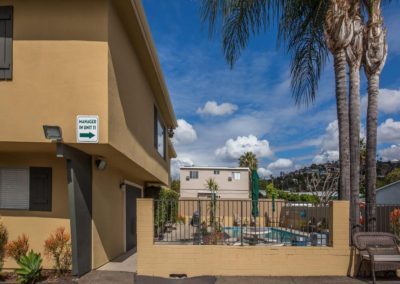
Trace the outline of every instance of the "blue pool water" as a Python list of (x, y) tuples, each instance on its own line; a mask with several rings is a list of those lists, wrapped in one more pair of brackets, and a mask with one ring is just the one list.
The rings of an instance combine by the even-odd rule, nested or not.
[[(267, 227), (259, 227), (255, 228), (247, 227), (243, 227), (243, 237), (250, 237), (256, 234), (260, 238), (272, 243), (294, 244), (301, 245), (307, 245), (309, 241), (308, 237), (288, 231), (283, 230), (279, 228)], [(240, 239), (241, 235), (241, 227), (224, 227), (223, 230), (226, 233), (231, 237)]]

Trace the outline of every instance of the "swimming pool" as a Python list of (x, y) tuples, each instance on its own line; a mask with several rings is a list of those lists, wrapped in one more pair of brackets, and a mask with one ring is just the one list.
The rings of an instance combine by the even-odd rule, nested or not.
[(226, 233), (232, 238), (237, 238), (239, 241), (242, 235), (245, 241), (255, 237), (256, 235), (258, 240), (262, 240), (268, 243), (279, 243), (289, 245), (297, 245), (301, 246), (310, 245), (310, 240), (308, 234), (299, 232), (299, 233), (294, 232), (283, 228), (265, 227), (228, 227), (224, 227), (223, 230)]

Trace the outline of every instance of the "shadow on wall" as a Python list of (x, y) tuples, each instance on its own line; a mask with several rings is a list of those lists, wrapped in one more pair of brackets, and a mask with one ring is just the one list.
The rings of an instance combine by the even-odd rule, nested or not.
[[(144, 152), (161, 164), (167, 169), (167, 163), (162, 158), (154, 149), (154, 106), (153, 91), (149, 83), (152, 78), (146, 77), (144, 67), (145, 63), (140, 61), (138, 57), (138, 50), (134, 47), (115, 10), (111, 8), (110, 15), (109, 30), (113, 31), (109, 36), (109, 46), (110, 50), (109, 57), (109, 71), (110, 107), (116, 108), (110, 115), (114, 113), (122, 116), (110, 118), (110, 122), (114, 120), (114, 127), (125, 124), (130, 134), (126, 136), (127, 139), (136, 140)], [(127, 132), (124, 128), (120, 133)], [(144, 40), (139, 38), (136, 40)], [(118, 139), (122, 138), (114, 137)]]

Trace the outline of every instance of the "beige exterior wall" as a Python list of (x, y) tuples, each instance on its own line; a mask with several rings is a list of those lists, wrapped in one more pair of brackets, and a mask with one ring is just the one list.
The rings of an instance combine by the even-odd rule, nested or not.
[[(54, 154), (46, 153), (0, 153), (0, 167), (52, 167), (52, 212), (40, 212), (24, 210), (0, 210), (0, 220), (6, 227), (9, 233), (9, 240), (14, 240), (22, 234), (26, 234), (29, 238), (30, 248), (44, 255), (44, 241), (59, 227), (63, 227), (69, 232), (70, 228), (69, 219), (68, 199), (67, 188), (66, 168), (64, 159), (57, 159)], [(6, 258), (4, 269), (17, 268), (16, 264), (12, 259)], [(45, 268), (52, 268), (53, 265), (49, 258), (44, 257), (44, 262), (43, 264)]]
[(0, 81), (0, 120), (2, 124), (0, 135), (0, 141), (27, 142), (38, 142), (49, 143), (44, 139), (42, 124), (60, 125), (63, 131), (63, 138), (66, 143), (76, 143), (76, 114), (98, 114), (100, 119), (100, 143), (106, 143), (108, 139), (107, 78), (107, 23), (106, 0), (88, 1), (75, 0), (69, 1), (58, 0), (54, 1), (44, 0), (27, 1), (21, 0), (3, 0), (0, 5), (14, 5), (13, 77), (12, 81)]
[[(121, 13), (115, 5), (110, 5), (109, 16), (109, 50), (108, 57), (109, 111), (110, 115), (109, 124), (109, 139), (110, 144), (131, 159), (139, 164), (146, 170), (150, 172), (160, 181), (166, 184), (169, 184), (169, 165), (170, 155), (168, 152), (168, 146), (165, 159), (161, 157), (154, 146), (154, 106), (156, 105), (159, 110), (161, 109), (155, 99), (152, 88), (146, 76), (139, 57), (137, 47), (135, 47), (129, 33), (130, 31), (124, 28), (124, 23), (121, 17)], [(130, 15), (134, 18), (133, 8)], [(129, 21), (130, 25), (135, 24), (134, 21)]]
[(100, 0), (37, 0), (33, 1), (15, 0), (3, 0), (0, 5), (14, 5), (13, 80), (0, 82), (0, 120), (2, 124), (0, 142), (51, 143), (44, 138), (42, 125), (57, 125), (62, 128), (63, 142), (78, 147), (91, 154), (98, 154), (97, 145), (76, 145), (76, 115), (99, 115), (99, 144), (110, 144), (114, 149), (114, 154), (109, 157), (112, 161), (117, 153), (121, 153), (148, 173), (142, 181), (169, 183), (169, 161), (174, 151), (166, 146), (168, 153), (165, 160), (160, 156), (154, 146), (154, 105), (157, 105), (167, 127), (173, 127), (176, 122), (173, 113), (168, 112), (167, 107), (162, 101), (155, 82), (148, 73), (157, 67), (142, 58), (151, 57), (144, 42), (143, 31), (139, 19), (140, 1), (135, 1), (135, 10), (129, 0), (120, 1)]
[(138, 275), (144, 275), (166, 277), (173, 273), (185, 274), (189, 277), (205, 275), (238, 276), (321, 276), (325, 275), (336, 276), (346, 276), (351, 267), (349, 241), (349, 203), (345, 201), (333, 201), (330, 224), (331, 240), (331, 247), (292, 247), (234, 246), (162, 245), (153, 245), (153, 204), (151, 200), (141, 199), (138, 203)]
[(103, 172), (93, 168), (93, 191), (92, 232), (93, 238), (92, 249), (92, 267), (97, 268), (123, 253), (125, 250), (125, 194), (120, 188), (120, 184), (125, 177), (117, 170), (113, 168), (107, 167)]
[[(219, 170), (219, 174), (214, 174), (214, 170), (209, 168), (198, 168), (195, 167), (191, 168), (180, 168), (180, 196), (182, 199), (189, 198), (198, 198), (198, 193), (210, 193), (206, 188), (206, 180), (212, 177), (216, 181), (219, 187), (217, 195), (222, 199), (248, 199), (250, 196), (250, 173), (248, 169), (238, 168), (227, 169), (217, 168), (215, 170)], [(187, 179), (190, 175), (190, 171), (198, 171), (198, 179)], [(232, 172), (240, 172), (240, 180), (233, 179)], [(232, 178), (231, 182), (228, 178)]]

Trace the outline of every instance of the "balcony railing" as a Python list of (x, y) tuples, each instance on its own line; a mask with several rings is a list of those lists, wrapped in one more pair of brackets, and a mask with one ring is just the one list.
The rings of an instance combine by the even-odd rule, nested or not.
[(176, 201), (154, 200), (154, 244), (199, 245), (232, 245), (236, 246), (253, 245), (276, 246), (327, 246), (329, 242), (329, 232), (330, 210), (329, 205), (297, 202), (262, 200), (255, 202), (248, 200), (226, 200), (197, 199), (193, 200), (182, 200)]

